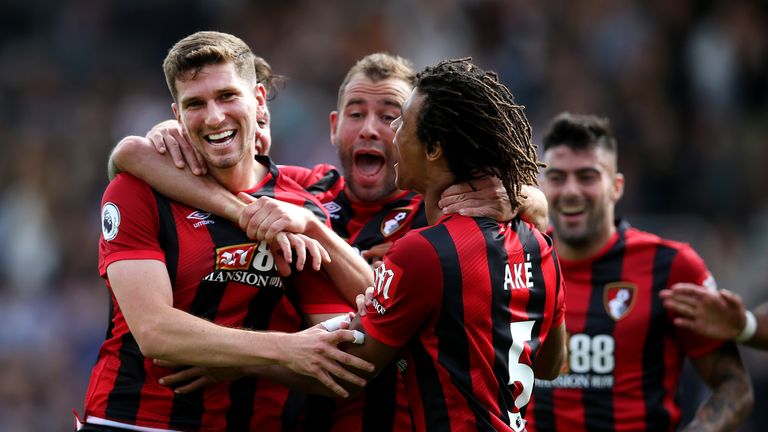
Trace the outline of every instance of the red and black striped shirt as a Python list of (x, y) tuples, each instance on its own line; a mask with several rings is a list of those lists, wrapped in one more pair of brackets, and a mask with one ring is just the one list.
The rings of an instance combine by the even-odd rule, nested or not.
[[(350, 198), (344, 188), (344, 179), (332, 165), (322, 164), (309, 169), (300, 167), (281, 167), (283, 172), (316, 196), (323, 204), (330, 215), (332, 228), (359, 252), (380, 244), (397, 240), (411, 229), (426, 226), (426, 218), (421, 195), (413, 192), (402, 192), (394, 197), (378, 202), (359, 202)], [(338, 432), (395, 431), (412, 430), (402, 371), (394, 364), (386, 368), (374, 379), (369, 382), (363, 391), (352, 399), (344, 401), (309, 395), (300, 429), (315, 432)]]
[(421, 195), (415, 192), (404, 191), (388, 199), (376, 202), (363, 202), (352, 199), (345, 190), (345, 180), (333, 166), (326, 164), (320, 164), (310, 169), (291, 166), (281, 167), (281, 170), (309, 192), (315, 195), (329, 213), (333, 230), (359, 251), (363, 251), (380, 244), (397, 240), (411, 229), (425, 227), (427, 223)]
[[(107, 188), (102, 201), (104, 233), (99, 246), (99, 270), (104, 278), (111, 263), (121, 260), (150, 259), (164, 261), (172, 284), (174, 307), (223, 326), (291, 332), (299, 330), (302, 320), (300, 314), (344, 313), (350, 307), (323, 272), (294, 272), (295, 276), (287, 279), (280, 277), (266, 244), (248, 239), (237, 226), (221, 218), (169, 200), (153, 191), (147, 184), (127, 174), (120, 174)], [(153, 365), (152, 360), (143, 356), (112, 293), (110, 327), (92, 372), (85, 402), (86, 423), (89, 416), (145, 427), (190, 431), (281, 430), (283, 419), (292, 416), (288, 390), (271, 382), (252, 377), (212, 384), (196, 392), (177, 396), (170, 388), (158, 385), (158, 379), (173, 372)], [(255, 196), (268, 196), (303, 206), (327, 221), (327, 216), (315, 198), (279, 172), (266, 157), (259, 161), (270, 166), (269, 173), (255, 189), (247, 192)]]
[(384, 263), (376, 271), (374, 304), (361, 321), (369, 337), (394, 347), (404, 347), (406, 353), (408, 394), (416, 431), (512, 430), (521, 431), (524, 427), (520, 411), (527, 405), (534, 380), (532, 365), (550, 329), (563, 323), (564, 295), (558, 262), (549, 238), (518, 219), (504, 225), (487, 218), (474, 218), (452, 215), (443, 218), (434, 226), (412, 231), (396, 242), (384, 258)]
[(658, 292), (680, 281), (707, 285), (715, 289), (714, 281), (701, 258), (686, 244), (662, 239), (655, 235), (632, 228), (625, 223), (619, 223), (615, 234), (606, 246), (592, 258), (578, 261), (561, 260), (563, 273), (568, 289), (566, 295), (566, 325), (568, 333), (568, 358), (560, 377), (550, 382), (537, 380), (533, 400), (527, 412), (529, 431), (675, 431), (680, 419), (680, 408), (676, 400), (677, 388), (684, 356), (695, 357), (706, 354), (719, 347), (722, 343), (676, 328), (672, 322), (672, 316), (664, 309)]

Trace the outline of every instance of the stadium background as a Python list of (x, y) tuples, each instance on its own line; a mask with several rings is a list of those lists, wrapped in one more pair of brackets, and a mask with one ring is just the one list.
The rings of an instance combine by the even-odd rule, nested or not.
[[(472, 55), (478, 64), (497, 71), (526, 109), (536, 133), (542, 130), (548, 118), (562, 110), (609, 115), (620, 139), (620, 166), (628, 178), (626, 195), (618, 209), (637, 226), (692, 243), (709, 264), (721, 286), (741, 293), (749, 306), (768, 299), (768, 191), (766, 173), (768, 160), (768, 8), (760, 1), (631, 0), (559, 1), (490, 0), (346, 1), (276, 0), (258, 2), (242, 0), (3, 0), (0, 4), (0, 334), (0, 430), (69, 431), (72, 407), (81, 410), (87, 375), (106, 327), (107, 295), (96, 269), (100, 195), (106, 183), (106, 161), (110, 148), (125, 134), (142, 134), (154, 123), (170, 116), (170, 100), (160, 65), (168, 48), (178, 39), (203, 28), (226, 31), (242, 37), (280, 73), (291, 78), (273, 102), (273, 155), (279, 163), (308, 164), (337, 160), (329, 143), (327, 113), (335, 106), (338, 84), (355, 59), (381, 49), (408, 57), (420, 68), (444, 58)], [(744, 349), (743, 353), (756, 385), (756, 409), (744, 432), (768, 423), (768, 354)], [(699, 399), (698, 390), (686, 388), (689, 405)]]

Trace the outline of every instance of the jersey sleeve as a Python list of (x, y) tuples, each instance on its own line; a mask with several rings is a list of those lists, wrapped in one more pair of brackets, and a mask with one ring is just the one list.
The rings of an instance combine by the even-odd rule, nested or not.
[(333, 165), (327, 164), (317, 164), (313, 168), (309, 168), (294, 166), (280, 166), (280, 172), (316, 197), (320, 202), (324, 204), (333, 200), (343, 190), (345, 185), (343, 177), (340, 173)]
[[(683, 245), (680, 249), (673, 263), (672, 271), (668, 287), (676, 283), (685, 282), (704, 286), (704, 289), (716, 290), (717, 286), (714, 278), (706, 266), (702, 258), (688, 245)], [(723, 341), (702, 336), (692, 331), (675, 327), (678, 342), (689, 357), (694, 358), (707, 354), (721, 346)], [(670, 312), (668, 312), (673, 320), (676, 315)]]
[(424, 323), (436, 316), (442, 294), (442, 271), (437, 254), (432, 245), (423, 237), (416, 232), (411, 232), (393, 244), (383, 258), (383, 263), (375, 270), (374, 297), (366, 315), (360, 318), (366, 333), (382, 343), (394, 347), (402, 347), (417, 333)]
[(102, 277), (106, 277), (106, 270), (111, 263), (122, 260), (137, 259), (152, 259), (165, 262), (165, 256), (158, 242), (159, 222), (157, 204), (152, 191), (147, 184), (127, 173), (121, 173), (109, 184), (103, 195), (101, 206), (101, 217), (102, 233), (99, 244), (99, 270)]
[(324, 314), (342, 314), (354, 310), (351, 304), (348, 303), (341, 293), (335, 286), (325, 271), (315, 271), (311, 269), (307, 269), (290, 278), (290, 282), (295, 287), (298, 301), (299, 308), (305, 315)]

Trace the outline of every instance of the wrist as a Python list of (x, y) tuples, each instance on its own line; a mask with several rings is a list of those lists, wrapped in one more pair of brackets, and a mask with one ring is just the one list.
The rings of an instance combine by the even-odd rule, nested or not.
[(234, 223), (238, 224), (243, 211), (248, 205), (244, 203), (237, 198), (233, 196), (231, 200), (230, 198), (224, 205), (223, 209), (224, 213), (222, 216)]
[(246, 344), (250, 347), (250, 353), (253, 358), (252, 361), (248, 362), (246, 366), (263, 366), (275, 364), (283, 364), (285, 357), (283, 351), (283, 339), (279, 336), (286, 335), (286, 333), (265, 331), (252, 331), (253, 340)]
[(304, 234), (314, 239), (319, 240), (325, 233), (324, 229), (325, 225), (319, 220), (315, 216), (309, 218), (305, 228)]
[(748, 341), (753, 337), (757, 329), (757, 323), (756, 319), (754, 315), (751, 311), (747, 310), (745, 312), (745, 323), (743, 328), (739, 334), (734, 338), (734, 341), (741, 343)]

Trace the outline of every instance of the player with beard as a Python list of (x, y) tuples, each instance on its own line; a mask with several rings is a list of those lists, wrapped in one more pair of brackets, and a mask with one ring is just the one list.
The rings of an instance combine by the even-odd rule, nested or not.
[[(351, 68), (339, 88), (338, 109), (330, 113), (331, 142), (336, 147), (344, 174), (343, 178), (334, 167), (323, 163), (311, 169), (281, 166), (282, 171), (318, 197), (330, 213), (333, 229), (370, 260), (380, 257), (393, 241), (405, 234), (409, 229), (427, 225), (421, 194), (398, 189), (395, 180), (394, 164), (397, 159), (397, 152), (392, 142), (394, 133), (389, 124), (399, 115), (403, 103), (412, 89), (414, 73), (409, 62), (403, 58), (382, 53), (365, 56)], [(305, 424), (313, 430), (405, 430), (410, 428), (402, 384), (395, 367), (391, 366), (377, 377), (355, 401), (345, 401), (333, 410), (334, 401), (313, 396), (308, 406)], [(205, 186), (193, 186), (192, 181), (203, 181), (168, 168), (169, 161), (148, 150), (147, 142), (129, 141), (117, 146), (114, 157), (119, 166), (141, 177), (147, 176), (160, 190), (195, 206), (239, 220), (243, 204), (230, 195), (218, 190), (208, 191)], [(455, 185), (448, 189), (443, 205), (449, 213), (460, 210), (469, 215), (489, 215), (501, 220), (512, 219), (506, 191), (499, 183), (486, 179), (474, 181), (476, 192), (467, 184)], [(546, 206), (539, 190), (525, 188), (524, 210), (542, 226), (546, 218)], [(188, 148), (172, 129), (164, 131), (161, 124), (149, 134), (155, 147)], [(194, 155), (186, 155), (192, 168), (197, 160)], [(184, 158), (175, 158), (177, 166), (183, 166)], [(182, 387), (182, 391), (197, 387), (190, 385)], [(265, 236), (272, 235), (264, 231), (255, 235)], [(171, 177), (162, 181), (160, 174)], [(178, 377), (168, 377), (172, 382)]]
[(541, 186), (549, 201), (555, 247), (561, 263), (566, 285), (568, 356), (561, 375), (552, 382), (537, 381), (526, 417), (529, 431), (677, 431), (680, 419), (677, 391), (683, 361), (688, 357), (701, 378), (713, 391), (684, 430), (730, 431), (737, 428), (749, 414), (752, 403), (752, 387), (734, 344), (701, 337), (688, 330), (675, 328), (672, 316), (663, 307), (660, 291), (677, 283), (686, 282), (715, 287), (715, 282), (703, 261), (689, 245), (665, 239), (631, 227), (624, 221), (614, 219), (616, 202), (622, 197), (625, 179), (617, 168), (617, 144), (607, 119), (563, 113), (554, 118), (542, 137), (545, 167)]
[[(412, 229), (426, 226), (426, 217), (421, 193), (399, 189), (395, 181), (395, 164), (398, 154), (393, 142), (394, 132), (389, 124), (400, 115), (404, 102), (412, 90), (415, 75), (409, 62), (403, 58), (382, 53), (365, 56), (351, 68), (340, 86), (337, 107), (330, 115), (331, 142), (335, 145), (344, 174), (343, 178), (329, 165), (319, 165), (310, 170), (293, 168), (292, 178), (317, 195), (330, 213), (333, 229), (368, 259), (375, 261), (384, 254), (391, 244)], [(364, 398), (336, 403), (336, 410), (332, 410), (333, 400), (310, 396), (306, 429), (343, 431), (410, 430), (403, 382), (398, 371), (403, 372), (407, 365), (404, 360), (383, 370), (364, 390)], [(446, 212), (462, 211), (466, 215), (487, 215), (503, 221), (513, 218), (504, 187), (486, 177), (476, 180), (473, 185), (463, 184), (451, 186), (445, 195), (444, 207), (454, 203)], [(545, 203), (537, 189), (525, 187), (525, 207), (528, 214), (542, 213), (536, 206)], [(269, 227), (273, 232), (280, 225)], [(480, 190), (473, 193), (473, 186)]]
[(527, 119), (509, 91), (492, 72), (485, 72), (465, 59), (441, 62), (417, 75), (414, 89), (404, 104), (401, 116), (392, 124), (400, 162), (395, 166), (397, 187), (418, 191), (424, 198), (424, 206), (429, 226), (411, 231), (393, 243), (376, 272), (375, 293), (367, 313), (352, 323), (352, 328), (365, 329), (367, 342), (348, 351), (377, 364), (377, 371), (403, 351), (407, 360), (406, 379), (414, 430), (506, 430), (523, 431), (522, 411), (527, 404), (535, 375), (551, 379), (558, 371), (564, 355), (563, 288), (551, 240), (518, 218), (502, 223), (486, 217), (469, 217), (453, 214), (445, 215), (438, 204), (444, 191), (454, 183), (472, 182), (481, 176), (497, 176), (515, 208), (521, 187), (534, 182), (539, 167)]

